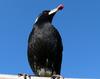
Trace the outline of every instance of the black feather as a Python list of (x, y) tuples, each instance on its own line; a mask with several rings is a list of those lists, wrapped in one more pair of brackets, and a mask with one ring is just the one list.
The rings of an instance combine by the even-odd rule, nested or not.
[[(33, 26), (33, 28), (29, 36), (28, 43), (28, 60), (32, 70), (35, 74), (35, 75), (42, 76), (52, 76), (54, 74), (58, 74), (60, 75), (61, 66), (62, 58), (62, 52), (63, 48), (61, 36), (60, 35), (56, 28), (51, 24), (52, 19), (54, 15), (54, 14), (49, 16), (45, 15), (42, 12), (42, 15), (40, 15), (38, 20)], [(47, 70), (48, 71), (52, 74), (46, 75), (46, 74)], [(45, 71), (41, 73), (44, 75), (42, 75), (39, 73), (43, 70), (42, 69), (46, 70)], [(47, 13), (49, 12), (48, 10)]]

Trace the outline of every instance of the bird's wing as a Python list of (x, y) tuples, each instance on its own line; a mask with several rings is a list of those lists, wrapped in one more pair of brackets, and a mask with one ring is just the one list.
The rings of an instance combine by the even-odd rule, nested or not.
[(62, 59), (62, 55), (63, 47), (62, 40), (60, 34), (57, 29), (53, 26), (52, 26), (54, 30), (54, 34), (56, 39), (56, 42), (57, 46), (56, 44), (57, 48), (56, 55), (55, 56), (56, 60), (55, 63), (55, 67), (54, 67), (57, 74), (60, 74), (61, 67)]

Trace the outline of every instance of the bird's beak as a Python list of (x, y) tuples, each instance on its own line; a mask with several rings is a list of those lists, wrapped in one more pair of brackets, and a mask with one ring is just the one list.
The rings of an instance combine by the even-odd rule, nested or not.
[(60, 10), (61, 10), (65, 7), (61, 4), (54, 9), (49, 12), (49, 15), (53, 14), (59, 11)]

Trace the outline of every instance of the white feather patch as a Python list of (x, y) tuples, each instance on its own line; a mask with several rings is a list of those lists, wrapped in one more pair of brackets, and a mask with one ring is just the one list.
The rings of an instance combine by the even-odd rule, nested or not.
[(38, 20), (38, 16), (35, 21), (35, 24)]

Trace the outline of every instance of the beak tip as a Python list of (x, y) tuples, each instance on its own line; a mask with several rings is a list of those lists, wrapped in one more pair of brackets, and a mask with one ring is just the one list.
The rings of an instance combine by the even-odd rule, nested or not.
[(61, 3), (57, 8), (59, 9), (57, 10), (62, 10), (64, 7), (63, 3), (62, 5)]

